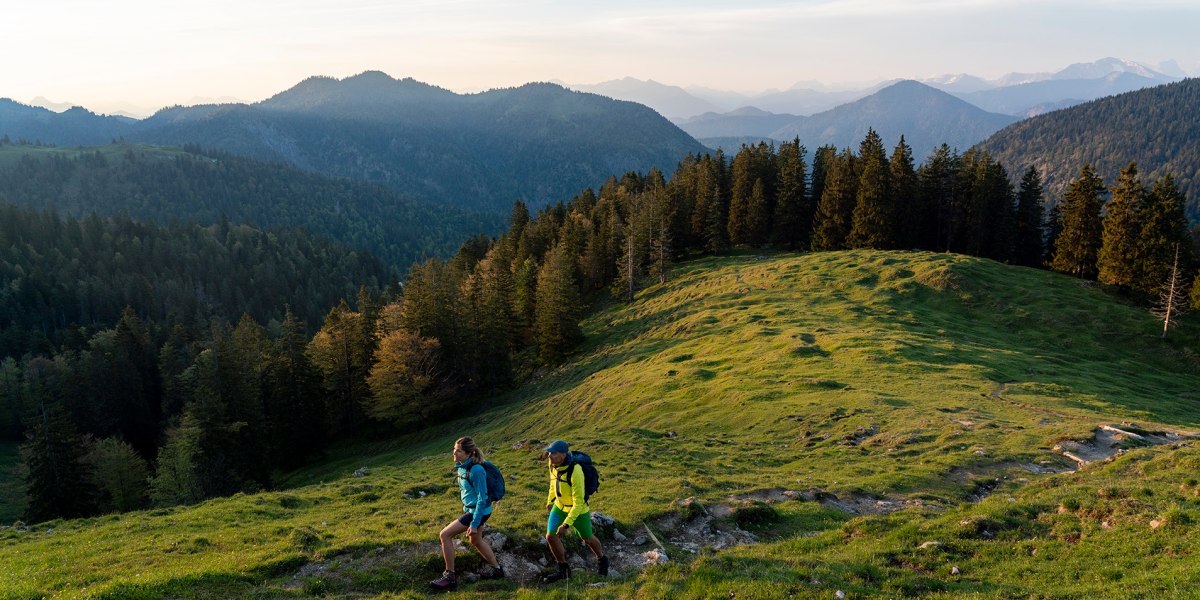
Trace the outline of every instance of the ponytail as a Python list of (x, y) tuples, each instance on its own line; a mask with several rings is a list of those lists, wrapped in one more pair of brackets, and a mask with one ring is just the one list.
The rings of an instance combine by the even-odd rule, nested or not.
[(473, 462), (479, 464), (484, 462), (484, 455), (481, 449), (477, 447), (477, 446), (471, 437), (464, 436), (455, 441), (455, 445), (460, 449), (471, 457)]

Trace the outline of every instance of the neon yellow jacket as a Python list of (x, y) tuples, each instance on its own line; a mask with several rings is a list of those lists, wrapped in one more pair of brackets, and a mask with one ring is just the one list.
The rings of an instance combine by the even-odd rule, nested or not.
[[(591, 511), (584, 498), (584, 475), (582, 467), (577, 464), (569, 466), (565, 464), (561, 467), (557, 467), (548, 461), (550, 483), (547, 501), (547, 508), (552, 504), (567, 513), (563, 523), (572, 526), (576, 518)], [(577, 485), (568, 484), (568, 468), (573, 469), (569, 480)]]

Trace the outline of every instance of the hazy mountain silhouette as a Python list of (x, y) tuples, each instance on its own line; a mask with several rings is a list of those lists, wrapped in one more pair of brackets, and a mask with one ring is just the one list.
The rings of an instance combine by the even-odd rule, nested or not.
[(797, 136), (810, 149), (829, 144), (839, 147), (856, 147), (870, 128), (875, 128), (890, 149), (902, 134), (919, 159), (943, 143), (965, 149), (1015, 121), (1016, 117), (986, 112), (951, 95), (915, 81), (908, 80), (896, 83), (860, 100), (796, 121), (771, 133), (768, 137), (787, 140)]

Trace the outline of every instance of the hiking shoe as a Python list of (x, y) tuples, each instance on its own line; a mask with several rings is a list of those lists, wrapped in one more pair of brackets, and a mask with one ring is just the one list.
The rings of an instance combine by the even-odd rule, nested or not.
[(429, 582), (429, 584), (435, 591), (448, 591), (456, 589), (457, 585), (457, 579), (455, 573), (445, 570), (440, 578)]
[(561, 580), (570, 578), (570, 569), (568, 563), (558, 563), (558, 570), (542, 577), (542, 583), (552, 583)]
[(600, 576), (604, 577), (608, 577), (609, 567), (609, 559), (606, 555), (599, 557), (598, 566), (598, 572)]
[(480, 580), (502, 579), (506, 577), (503, 569), (500, 565), (494, 566), (489, 566), (485, 570), (480, 572)]

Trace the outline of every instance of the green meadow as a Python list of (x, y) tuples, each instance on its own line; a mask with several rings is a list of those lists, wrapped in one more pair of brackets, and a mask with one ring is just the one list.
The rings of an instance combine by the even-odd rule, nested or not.
[(121, 141), (105, 145), (80, 147), (35, 146), (31, 145), (7, 144), (0, 145), (0, 168), (9, 168), (17, 164), (24, 158), (40, 159), (55, 156), (71, 160), (80, 156), (99, 154), (108, 159), (120, 158), (128, 152), (133, 152), (141, 156), (151, 156), (166, 160), (184, 153), (183, 149), (153, 146)]
[[(462, 585), (457, 597), (474, 598), (772, 598), (893, 597), (1066, 598), (1189, 597), (1200, 587), (1195, 551), (1200, 545), (1200, 453), (1187, 435), (1200, 428), (1200, 332), (1192, 321), (1159, 340), (1161, 326), (1148, 311), (1073, 278), (955, 254), (857, 251), (711, 258), (679, 264), (668, 282), (642, 291), (633, 303), (600, 307), (585, 320), (586, 343), (565, 363), (493, 402), (494, 408), (402, 438), (337, 448), (324, 463), (280, 477), (281, 490), (172, 508), (0, 530), (0, 598), (301, 598), (424, 598), (425, 582), (441, 573), (436, 531), (460, 513), (449, 451), (457, 435), (473, 435), (509, 478), (509, 492), (490, 524), (511, 539), (504, 551), (539, 558), (546, 482), (540, 447), (559, 437), (590, 453), (600, 466), (603, 484), (591, 504), (629, 535), (648, 527), (669, 541), (671, 522), (694, 517), (674, 502), (686, 498), (735, 510), (714, 523), (750, 530), (759, 542), (723, 549), (665, 544), (671, 562), (600, 581), (593, 570), (578, 571), (570, 586), (484, 582)], [(1080, 467), (1054, 450), (1059, 441), (1090, 439), (1102, 424), (1142, 433), (1178, 432), (1182, 442), (1152, 446), (1127, 442), (1125, 453)], [(782, 490), (801, 492), (794, 499), (754, 504)], [(480, 565), (473, 552), (460, 555), (461, 570)]]

